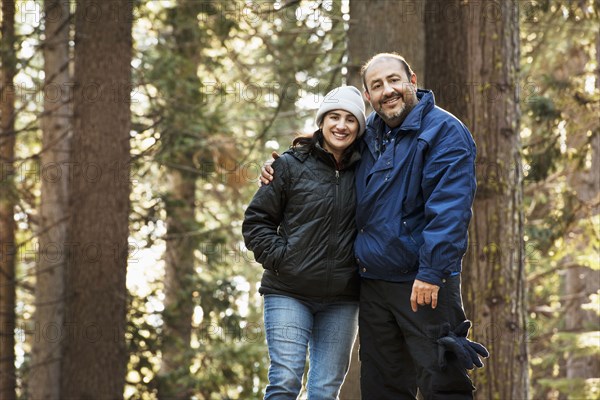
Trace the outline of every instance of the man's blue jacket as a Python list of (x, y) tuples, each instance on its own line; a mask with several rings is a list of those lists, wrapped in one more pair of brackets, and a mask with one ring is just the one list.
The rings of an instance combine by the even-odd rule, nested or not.
[(475, 164), (476, 148), (470, 132), (456, 117), (435, 105), (434, 95), (432, 91), (419, 90), (417, 94), (419, 101), (400, 126), (392, 130), (390, 142), (380, 156), (380, 137), (390, 130), (375, 112), (369, 116), (362, 146), (362, 159), (356, 172), (357, 204), (356, 218), (358, 234), (355, 244), (355, 253), (362, 277), (399, 282), (417, 279), (442, 287), (446, 277), (460, 273), (462, 258), (467, 248), (467, 232), (472, 213), (471, 209), (476, 189)]

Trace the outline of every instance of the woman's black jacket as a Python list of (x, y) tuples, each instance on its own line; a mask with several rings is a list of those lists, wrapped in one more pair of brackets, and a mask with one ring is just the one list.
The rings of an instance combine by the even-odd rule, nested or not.
[(338, 300), (357, 300), (359, 291), (359, 278), (353, 250), (356, 233), (355, 220), (355, 180), (354, 167), (360, 156), (354, 152), (345, 168), (337, 170), (334, 157), (317, 145), (309, 153), (302, 147), (291, 148), (273, 163), (274, 179), (270, 184), (259, 189), (246, 210), (242, 230), (247, 248), (253, 251), (257, 261), (263, 265), (264, 271), (259, 292), (263, 294), (282, 294), (302, 299), (327, 301)]

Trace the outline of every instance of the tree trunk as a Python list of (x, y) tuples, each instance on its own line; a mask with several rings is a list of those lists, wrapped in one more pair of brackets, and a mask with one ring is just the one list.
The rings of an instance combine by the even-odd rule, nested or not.
[(129, 176), (131, 63), (132, 53), (132, 2), (127, 0), (103, 2), (85, 0), (78, 2), (75, 15), (76, 34), (74, 79), (77, 85), (74, 94), (74, 118), (71, 160), (72, 185), (69, 189), (68, 258), (66, 274), (65, 330), (64, 354), (61, 364), (61, 397), (67, 399), (121, 399), (123, 395), (127, 362), (125, 336), (127, 294), (125, 281), (128, 250)]
[[(406, 57), (412, 68), (417, 73), (419, 86), (423, 87), (425, 78), (425, 28), (423, 16), (425, 1), (421, 0), (401, 0), (397, 1), (381, 0), (350, 1), (350, 19), (347, 37), (348, 43), (348, 84), (364, 90), (360, 72), (361, 66), (373, 56), (378, 53), (385, 52), (396, 52)], [(339, 395), (341, 400), (357, 400), (361, 399), (360, 388), (360, 363), (358, 355), (359, 339), (356, 340), (353, 350), (351, 365)]]
[[(597, 310), (584, 310), (583, 305), (590, 302), (590, 295), (595, 294), (600, 286), (600, 277), (597, 271), (588, 267), (579, 265), (567, 269), (565, 273), (565, 306), (565, 328), (567, 332), (579, 333), (590, 332), (600, 326), (600, 320)], [(583, 170), (573, 166), (567, 176), (567, 180), (577, 195), (578, 200), (587, 206), (577, 216), (579, 220), (590, 219), (597, 215), (600, 211), (598, 206), (600, 199), (600, 131), (594, 130), (591, 138), (587, 138), (587, 132), (581, 131), (570, 131), (566, 141), (570, 149), (578, 149), (585, 148), (586, 143), (590, 142), (591, 168)], [(574, 385), (579, 385), (581, 380), (596, 378), (600, 367), (600, 361), (596, 355), (584, 355), (569, 351), (566, 361), (566, 377), (574, 380)], [(576, 224), (563, 239), (572, 248), (577, 249), (575, 255), (585, 254), (589, 242), (581, 240), (587, 235), (581, 224)], [(596, 36), (596, 61), (600, 63), (600, 31)], [(568, 255), (566, 260), (562, 260), (566, 264), (571, 264), (575, 262), (573, 255)], [(596, 79), (596, 88), (600, 90), (600, 79)], [(570, 119), (568, 113), (565, 119)]]
[(36, 330), (39, 334), (32, 346), (32, 363), (29, 376), (29, 391), (32, 399), (60, 400), (60, 360), (62, 356), (62, 338), (60, 334), (64, 323), (64, 274), (66, 259), (65, 245), (67, 241), (66, 237), (68, 198), (68, 180), (69, 144), (71, 132), (71, 116), (69, 64), (69, 41), (70, 13), (68, 0), (45, 0), (45, 39), (43, 48), (45, 80), (44, 115), (42, 119), (43, 147), (40, 156), (41, 188), (39, 238), (39, 257), (37, 265), (35, 293), (36, 305), (35, 318)]
[(183, 107), (171, 107), (160, 110), (163, 120), (161, 127), (162, 154), (168, 166), (165, 174), (169, 189), (165, 199), (167, 218), (165, 265), (163, 326), (160, 370), (157, 376), (158, 397), (165, 400), (169, 399), (180, 400), (187, 399), (194, 394), (194, 385), (190, 370), (193, 362), (194, 352), (191, 348), (192, 320), (195, 303), (193, 292), (198, 289), (194, 262), (198, 239), (193, 233), (198, 229), (195, 216), (196, 200), (196, 178), (194, 159), (203, 162), (203, 154), (210, 151), (197, 151), (197, 137), (205, 137), (203, 115), (203, 107), (200, 96), (201, 83), (197, 72), (202, 59), (202, 49), (205, 44), (206, 33), (197, 21), (198, 12), (206, 11), (206, 5), (192, 0), (183, 0), (173, 7), (166, 9), (165, 25), (171, 29), (163, 35), (164, 46), (160, 48), (163, 57), (169, 57), (174, 60), (168, 68), (176, 79), (167, 78), (158, 85), (161, 97), (175, 103), (182, 98), (187, 99)]
[(474, 214), (470, 229), (470, 247), (463, 264), (464, 298), (467, 314), (474, 322), (472, 336), (488, 345), (491, 355), (485, 368), (473, 374), (478, 399), (528, 399), (527, 338), (522, 203), (522, 175), (520, 160), (518, 80), (519, 50), (518, 10), (516, 2), (477, 2), (429, 0), (427, 13), (427, 74), (429, 86), (437, 90), (439, 105), (453, 113), (466, 124), (474, 135), (478, 148), (477, 166), (478, 189), (474, 205)]
[(166, 200), (167, 222), (167, 232), (165, 262), (165, 296), (163, 318), (163, 334), (162, 361), (159, 377), (159, 399), (186, 399), (190, 397), (190, 368), (193, 355), (190, 350), (190, 345), (192, 326), (192, 319), (194, 308), (193, 291), (198, 289), (194, 284), (195, 271), (194, 266), (194, 252), (196, 240), (190, 233), (195, 227), (195, 175), (174, 169), (169, 169), (168, 178), (170, 187), (169, 196)]
[[(566, 299), (564, 304), (565, 320), (565, 331), (573, 333), (582, 333), (590, 331), (590, 327), (598, 326), (598, 316), (596, 310), (586, 310), (582, 308), (582, 305), (589, 302), (589, 296), (598, 290), (598, 272), (583, 266), (576, 266), (568, 269), (565, 273), (564, 298)], [(584, 355), (569, 351), (566, 355), (566, 377), (574, 380), (573, 384), (579, 386), (582, 380), (597, 378), (599, 363), (597, 356), (591, 355)], [(581, 231), (574, 233), (581, 239)], [(580, 391), (582, 387), (577, 387), (572, 390)]]
[(369, 59), (377, 53), (386, 52), (396, 52), (404, 56), (418, 76), (419, 86), (423, 86), (425, 82), (425, 30), (424, 11), (426, 2), (422, 0), (371, 0), (367, 1), (350, 1), (350, 17), (348, 33), (348, 84), (355, 86), (362, 90), (363, 86), (360, 76), (360, 67)]
[(14, 217), (16, 198), (14, 182), (15, 130), (15, 97), (14, 78), (16, 71), (15, 32), (14, 28), (15, 18), (15, 2), (8, 0), (2, 0), (2, 19), (0, 53), (0, 169), (0, 398), (4, 400), (12, 400), (16, 398), (15, 339), (14, 331), (16, 322), (15, 309), (16, 283), (15, 279), (16, 261), (16, 229)]

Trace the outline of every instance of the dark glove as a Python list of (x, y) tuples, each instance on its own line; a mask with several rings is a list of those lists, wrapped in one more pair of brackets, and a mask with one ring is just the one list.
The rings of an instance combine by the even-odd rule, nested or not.
[(489, 353), (487, 349), (479, 343), (471, 341), (467, 338), (468, 332), (471, 326), (470, 320), (466, 320), (461, 323), (451, 332), (449, 324), (445, 324), (443, 328), (442, 335), (437, 341), (439, 345), (439, 363), (441, 368), (445, 369), (447, 364), (446, 359), (446, 352), (453, 352), (456, 356), (460, 365), (465, 368), (470, 370), (476, 366), (480, 368), (483, 367), (483, 363), (478, 356), (489, 357)]

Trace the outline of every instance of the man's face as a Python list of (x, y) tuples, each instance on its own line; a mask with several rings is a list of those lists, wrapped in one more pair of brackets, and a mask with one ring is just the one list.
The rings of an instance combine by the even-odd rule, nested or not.
[(416, 94), (416, 75), (414, 74), (410, 77), (407, 76), (404, 67), (400, 61), (393, 59), (383, 58), (370, 65), (365, 74), (365, 80), (367, 88), (365, 95), (373, 108), (389, 127), (393, 128), (400, 125), (418, 101)]

